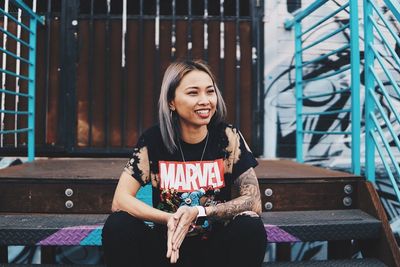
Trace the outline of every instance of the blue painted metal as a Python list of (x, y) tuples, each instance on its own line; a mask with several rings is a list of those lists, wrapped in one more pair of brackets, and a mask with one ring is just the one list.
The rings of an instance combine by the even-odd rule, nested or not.
[(299, 11), (295, 12), (295, 17), (291, 20), (286, 21), (284, 27), (288, 30), (295, 26), (295, 22), (299, 22), (325, 4), (329, 0), (318, 0), (314, 2), (311, 5), (304, 9), (300, 9)]
[(384, 0), (384, 2), (389, 9), (391, 10), (392, 14), (396, 17), (397, 21), (400, 21), (400, 2), (391, 0)]
[(9, 32), (2, 27), (0, 27), (0, 32), (4, 33), (5, 34), (9, 37), (22, 44), (32, 50), (34, 48), (32, 47), (26, 42), (22, 40), (13, 34)]
[(296, 107), (296, 158), (297, 162), (303, 162), (303, 134), (302, 130), (303, 128), (302, 113), (302, 107), (303, 105), (302, 100), (303, 88), (303, 84), (302, 51), (301, 53), (302, 48), (302, 44), (301, 33), (302, 31), (300, 22), (295, 22), (295, 37), (296, 35), (295, 42), (295, 85)]
[(13, 16), (6, 12), (1, 8), (0, 7), (0, 12), (1, 14), (6, 16), (14, 22), (19, 25), (23, 28), (29, 32), (30, 32), (29, 26), (28, 28), (26, 25), (19, 21)]
[[(381, 12), (381, 8), (377, 6), (375, 0), (364, 0), (365, 68), (365, 87), (366, 91), (365, 95), (366, 129), (366, 176), (368, 180), (375, 182), (375, 150), (377, 150), (390, 181), (392, 185), (397, 198), (400, 202), (400, 191), (398, 187), (398, 180), (394, 177), (400, 177), (400, 170), (399, 163), (394, 154), (394, 149), (400, 150), (400, 141), (393, 125), (395, 123), (400, 124), (400, 115), (393, 103), (394, 98), (390, 93), (394, 90), (399, 98), (400, 96), (400, 89), (398, 83), (385, 63), (374, 43), (375, 38), (374, 33), (377, 32), (380, 38), (379, 43), (391, 54), (391, 58), (398, 65), (393, 68), (400, 67), (400, 59), (392, 47), (393, 44), (389, 44), (386, 37), (381, 30), (383, 24), (393, 38), (397, 45), (400, 45), (400, 39), (395, 32), (392, 26)], [(400, 3), (390, 0), (384, 0), (386, 7), (394, 16), (400, 22)], [(384, 72), (387, 80), (385, 84), (378, 75), (377, 69)], [(378, 98), (377, 94), (384, 96), (385, 103), (389, 108), (382, 106), (382, 100)], [(387, 114), (389, 112), (394, 115), (396, 121), (391, 121)], [(389, 146), (389, 140), (394, 142), (395, 146)], [(391, 86), (389, 93), (385, 85)], [(375, 60), (379, 63), (375, 68)], [(395, 169), (395, 175), (392, 173)]]
[(350, 49), (351, 53), (350, 57), (351, 71), (351, 86), (352, 90), (351, 97), (351, 122), (352, 140), (351, 138), (352, 146), (352, 172), (357, 175), (360, 175), (361, 170), (360, 163), (360, 149), (361, 137), (360, 127), (361, 123), (360, 106), (360, 58), (359, 44), (358, 5), (358, 0), (350, 0)]
[[(332, 12), (320, 19), (310, 27), (303, 31), (301, 24), (303, 19), (307, 17), (327, 2), (322, 0), (317, 0), (308, 7), (296, 13), (292, 20), (285, 22), (285, 29), (295, 28), (295, 72), (296, 118), (296, 158), (298, 162), (303, 162), (303, 150), (302, 150), (304, 134), (314, 134), (323, 135), (327, 134), (340, 135), (351, 135), (352, 139), (352, 153), (351, 157), (352, 171), (354, 174), (359, 175), (361, 171), (360, 154), (360, 128), (361, 124), (360, 91), (360, 60), (359, 41), (358, 18), (358, 9), (357, 0), (350, 0)], [(303, 130), (303, 116), (316, 116), (336, 114), (350, 113), (351, 117), (351, 131), (321, 131)], [(320, 112), (302, 112), (303, 106), (303, 100), (320, 97), (333, 95), (335, 94), (350, 94), (350, 98), (351, 104), (350, 108), (345, 108), (337, 110), (328, 110)], [(335, 70), (327, 74), (309, 78), (303, 77), (303, 67), (313, 64), (348, 50), (350, 51), (350, 64)], [(305, 95), (303, 91), (303, 85), (306, 83), (326, 79), (342, 73), (351, 70), (351, 83), (350, 88), (345, 88), (332, 92), (326, 92), (322, 91), (315, 94)], [(303, 53), (307, 50), (313, 48), (319, 44), (338, 34), (348, 30), (350, 31), (350, 39), (349, 43), (315, 58), (302, 62)], [(315, 32), (319, 30), (320, 26), (339, 13), (345, 11), (350, 14), (349, 23), (343, 25), (337, 29), (325, 34), (321, 37), (307, 45), (303, 46), (302, 37), (311, 31)], [(349, 7), (349, 11), (345, 10)]]
[(385, 122), (388, 129), (399, 151), (400, 151), (400, 142), (396, 133), (395, 132), (395, 131), (380, 102), (375, 94), (376, 93), (372, 91), (371, 94), (372, 97), (376, 106), (380, 112), (380, 116), (382, 117)]
[[(45, 21), (43, 16), (39, 16), (35, 13), (21, 0), (10, 0), (11, 2), (20, 8), (21, 8), (21, 10), (29, 15), (30, 17), (36, 21), (37, 21), (43, 25), (45, 24)], [(32, 29), (32, 27), (29, 28)]]
[(373, 102), (371, 95), (371, 90), (374, 90), (375, 84), (373, 75), (369, 66), (374, 67), (374, 54), (371, 48), (374, 39), (373, 32), (373, 25), (371, 21), (369, 14), (372, 14), (372, 6), (370, 0), (364, 0), (363, 4), (364, 8), (364, 55), (365, 69), (364, 73), (365, 83), (365, 129), (366, 133), (365, 140), (365, 175), (368, 180), (375, 183), (375, 152), (373, 136), (374, 127), (370, 116), (373, 114), (374, 107)]
[(339, 135), (351, 135), (352, 132), (348, 131), (302, 131), (303, 133), (312, 134), (324, 135), (328, 134)]
[(28, 111), (12, 110), (0, 110), (0, 113), (18, 115), (27, 115), (28, 119), (28, 127), (11, 130), (1, 130), (0, 134), (13, 134), (27, 132), (28, 134), (28, 161), (34, 161), (35, 137), (35, 78), (36, 50), (37, 22), (44, 24), (44, 18), (38, 16), (21, 0), (10, 0), (10, 3), (14, 4), (17, 8), (20, 8), (24, 15), (28, 15), (30, 19), (29, 22), (29, 26), (24, 24), (13, 16), (0, 8), (0, 13), (21, 27), (21, 29), (27, 31), (29, 34), (29, 43), (9, 32), (0, 26), (0, 31), (4, 34), (23, 45), (29, 48), (29, 54), (28, 59), (22, 57), (8, 50), (4, 47), (0, 47), (0, 51), (4, 54), (22, 62), (28, 64), (28, 76), (22, 75), (6, 69), (0, 68), (0, 72), (10, 76), (29, 81), (28, 82), (28, 93), (21, 93), (6, 89), (7, 88), (0, 88), (0, 93), (8, 95), (15, 95), (21, 97), (26, 97), (28, 100)]
[(4, 89), (0, 89), (0, 93), (3, 93), (13, 95), (17, 95), (23, 97), (29, 97), (29, 95), (28, 94), (16, 92)]
[(343, 113), (350, 112), (353, 110), (351, 109), (342, 109), (338, 110), (335, 110), (319, 112), (308, 112), (302, 113), (300, 114), (304, 116), (308, 116), (325, 115), (329, 115)]
[(10, 71), (0, 68), (0, 72), (5, 73), (12, 76), (17, 77), (21, 79), (23, 79), (29, 81), (30, 79), (29, 77), (22, 75), (20, 75), (14, 72)]
[(305, 81), (309, 82), (312, 81), (323, 80), (327, 78), (332, 77), (339, 74), (344, 72), (348, 70), (351, 70), (351, 65), (344, 67), (336, 71), (329, 73), (325, 75), (321, 75), (314, 78), (304, 79), (302, 80)]
[[(28, 93), (30, 96), (28, 100), (28, 111), (31, 113), (28, 117), (28, 126), (31, 130), (28, 133), (28, 161), (33, 161), (35, 153), (35, 130), (34, 132), (35, 124), (35, 79), (36, 67), (35, 69), (36, 63), (36, 51), (35, 49), (29, 53), (29, 60), (31, 64), (29, 67), (29, 74), (30, 80), (28, 84)], [(36, 38), (37, 20), (34, 18), (30, 18), (30, 26), (31, 32), (29, 38), (29, 42), (31, 46), (36, 47)]]
[(302, 49), (302, 52), (309, 49), (314, 46), (321, 43), (326, 40), (341, 32), (350, 27), (350, 23), (348, 23), (330, 33), (319, 39), (308, 45)]
[[(385, 42), (384, 41), (385, 48), (389, 50), (393, 58), (400, 67), (400, 59), (396, 52), (394, 50), (391, 45), (389, 45)], [(370, 18), (375, 30), (379, 34), (383, 41), (385, 38), (382, 32), (377, 24), (373, 19), (372, 17)], [(396, 35), (397, 39), (397, 41), (395, 37), (395, 41), (396, 40), (398, 45), (400, 46), (400, 41), (398, 37)]]
[(348, 7), (349, 7), (349, 2), (344, 4), (339, 8), (337, 9), (336, 10), (320, 20), (316, 23), (310, 27), (306, 30), (303, 30), (302, 36), (303, 35), (313, 30), (320, 25), (329, 19), (333, 17), (337, 14), (342, 11)]
[(390, 96), (386, 90), (384, 89), (385, 87), (382, 82), (379, 78), (375, 70), (370, 66), (370, 70), (373, 75), (375, 80), (378, 84), (378, 85), (381, 90), (381, 94), (382, 92), (388, 104), (398, 123), (400, 124), (400, 116), (396, 108), (395, 108)]
[(314, 59), (307, 61), (303, 63), (303, 67), (309, 64), (315, 63), (322, 60), (326, 59), (333, 55), (340, 53), (350, 48), (350, 44), (346, 44), (340, 48), (334, 50), (328, 53)]
[(351, 91), (351, 89), (349, 88), (346, 89), (338, 90), (330, 92), (318, 94), (314, 94), (305, 96), (302, 97), (303, 100), (308, 99), (321, 97), (330, 96), (336, 94), (350, 93)]
[[(396, 180), (394, 177), (390, 167), (387, 162), (385, 158), (385, 156), (379, 143), (378, 142), (374, 132), (372, 131), (368, 134), (371, 135), (373, 142), (376, 146), (377, 150), (385, 169), (388, 175), (390, 180), (393, 185), (396, 185)], [(393, 187), (394, 190), (398, 201), (400, 201), (400, 192), (398, 187), (396, 186)]]
[(8, 55), (12, 56), (12, 57), (25, 63), (29, 64), (29, 61), (28, 60), (17, 55), (7, 50), (2, 48), (3, 47), (0, 47), (0, 51)]

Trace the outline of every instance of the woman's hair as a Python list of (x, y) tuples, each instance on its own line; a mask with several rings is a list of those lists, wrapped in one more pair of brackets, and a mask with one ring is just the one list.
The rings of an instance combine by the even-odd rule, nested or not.
[(202, 61), (198, 60), (193, 61), (178, 61), (170, 64), (166, 71), (165, 71), (161, 87), (159, 102), (159, 119), (162, 139), (169, 152), (172, 153), (177, 149), (177, 141), (179, 137), (179, 133), (178, 116), (176, 112), (170, 110), (170, 103), (174, 98), (176, 89), (185, 75), (194, 70), (203, 71), (209, 75), (213, 83), (217, 97), (217, 104), (216, 111), (211, 120), (209, 125), (214, 125), (219, 123), (225, 119), (226, 111), (226, 106), (220, 91), (217, 86), (215, 78), (208, 65)]

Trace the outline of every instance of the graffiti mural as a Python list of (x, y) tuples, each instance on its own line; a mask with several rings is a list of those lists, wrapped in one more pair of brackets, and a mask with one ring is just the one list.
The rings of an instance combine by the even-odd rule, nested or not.
[[(299, 3), (277, 1), (266, 1), (265, 36), (265, 115), (265, 141), (264, 157), (269, 158), (296, 158), (296, 130), (294, 79), (294, 31), (286, 31), (283, 26), (286, 19), (292, 19), (293, 6)], [(312, 164), (335, 169), (349, 171), (351, 167), (351, 136), (343, 135), (319, 135), (305, 134), (303, 148), (305, 161)], [(376, 160), (378, 177), (377, 186), (381, 199), (386, 210), (393, 230), (399, 237), (400, 227), (400, 206), (377, 155)], [(329, 115), (311, 116), (303, 118), (304, 131), (351, 131), (351, 120), (349, 112)], [(304, 69), (304, 79), (323, 76), (328, 76), (340, 68), (348, 67), (350, 63), (350, 50), (346, 49), (314, 64), (307, 65)], [(350, 70), (321, 80), (304, 83), (304, 95), (333, 92), (349, 88), (351, 80)], [(335, 94), (303, 101), (303, 112), (318, 112), (342, 109), (350, 107), (350, 93)], [(349, 22), (347, 11), (342, 11), (332, 18), (304, 37), (303, 42), (310, 43), (341, 27)], [(350, 37), (349, 32), (345, 31), (329, 38), (326, 42), (311, 49), (304, 56), (303, 61), (318, 57), (341, 47), (347, 43)], [(307, 259), (324, 257), (326, 249), (325, 243), (299, 244), (294, 245), (296, 249), (292, 256), (293, 260)], [(400, 85), (400, 70), (396, 66), (395, 61), (386, 47), (379, 43), (380, 37), (376, 34), (378, 46), (378, 51), (391, 71), (396, 80)], [(337, 9), (341, 3), (332, 0), (329, 5), (323, 7), (319, 10), (309, 19), (304, 21), (303, 30), (312, 25), (319, 19)], [(359, 21), (360, 26), (361, 92), (360, 99), (361, 103), (360, 111), (364, 117), (364, 80), (363, 61), (364, 57), (363, 38), (363, 20), (361, 15)], [(390, 92), (395, 110), (400, 110), (400, 96), (396, 92), (383, 71), (378, 69), (379, 75)], [(396, 118), (380, 90), (377, 90), (379, 100), (391, 122), (396, 122)], [(391, 13), (382, 4), (382, 10), (400, 37), (400, 26)], [(361, 121), (361, 154), (364, 158), (365, 139), (365, 123)], [(392, 38), (392, 48), (400, 55), (399, 44)], [(390, 40), (387, 28), (382, 22), (379, 26), (386, 36)], [(393, 124), (395, 132), (400, 134), (399, 123)], [(387, 138), (391, 145), (395, 148), (393, 139), (388, 133)], [(357, 244), (354, 244), (354, 257), (358, 256)], [(395, 156), (398, 160), (400, 156), (398, 149), (394, 149)], [(307, 6), (313, 1), (303, 1), (302, 6)], [(385, 127), (382, 118), (378, 118), (382, 124), (383, 131)], [(365, 164), (363, 157), (361, 165)]]

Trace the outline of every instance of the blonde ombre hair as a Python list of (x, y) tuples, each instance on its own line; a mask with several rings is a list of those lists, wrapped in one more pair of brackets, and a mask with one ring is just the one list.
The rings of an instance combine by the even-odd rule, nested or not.
[(164, 73), (159, 100), (159, 120), (162, 139), (169, 152), (172, 154), (177, 148), (177, 141), (180, 135), (178, 121), (178, 116), (176, 112), (170, 110), (169, 104), (174, 98), (176, 89), (185, 75), (194, 70), (203, 71), (209, 75), (213, 83), (217, 97), (217, 104), (216, 111), (211, 120), (209, 125), (217, 124), (223, 121), (226, 115), (226, 106), (216, 82), (214, 75), (207, 64), (199, 60), (193, 61), (179, 61), (171, 63)]

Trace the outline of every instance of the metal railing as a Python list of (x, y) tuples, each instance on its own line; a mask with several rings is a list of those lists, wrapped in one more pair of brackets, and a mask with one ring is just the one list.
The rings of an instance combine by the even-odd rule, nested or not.
[(365, 64), (365, 112), (366, 134), (366, 169), (365, 174), (367, 179), (374, 182), (376, 173), (375, 166), (375, 152), (377, 151), (382, 162), (382, 164), (393, 186), (394, 191), (400, 201), (400, 192), (397, 184), (400, 177), (399, 159), (400, 143), (399, 139), (400, 115), (399, 109), (400, 97), (400, 64), (399, 51), (396, 51), (394, 47), (400, 47), (400, 39), (394, 26), (399, 25), (400, 19), (400, 5), (398, 1), (394, 0), (384, 0), (380, 5), (384, 4), (384, 8), (378, 5), (375, 0), (364, 0), (364, 4)]
[[(336, 135), (351, 136), (351, 152), (352, 172), (356, 174), (360, 174), (360, 63), (358, 17), (358, 8), (356, 0), (349, 0), (342, 4), (333, 1), (323, 0), (317, 0), (308, 7), (298, 12), (292, 20), (286, 22), (285, 28), (290, 29), (294, 27), (295, 41), (295, 88), (296, 110), (296, 160), (299, 162), (304, 162), (303, 148), (304, 136), (309, 134), (326, 136), (331, 135)], [(324, 117), (333, 116), (347, 116), (351, 118), (351, 128), (342, 130), (343, 125), (339, 125), (326, 131), (304, 130), (305, 121), (316, 116)], [(304, 75), (305, 69), (309, 66), (320, 62), (334, 56), (341, 57), (345, 52), (349, 53), (349, 63), (325, 75), (311, 77)], [(328, 96), (337, 96), (339, 95), (349, 97), (348, 107), (344, 107), (339, 109), (333, 109), (329, 108), (325, 110), (303, 112), (303, 102), (312, 99)], [(311, 94), (306, 92), (305, 87), (311, 83), (331, 78), (334, 78), (350, 70), (351, 80), (349, 86), (332, 91), (327, 92), (322, 89), (316, 93)], [(305, 52), (309, 52), (309, 50), (329, 41), (333, 36), (337, 36), (340, 33), (349, 33), (349, 37), (346, 43), (319, 56), (303, 61)], [(318, 10), (327, 5), (332, 3), (337, 4), (337, 8), (332, 12), (313, 23), (305, 29), (303, 29), (303, 22), (306, 18), (310, 18)], [(338, 28), (327, 32), (322, 30), (321, 25), (326, 25), (339, 14), (346, 17)], [(315, 40), (309, 41), (309, 37), (317, 32), (323, 36)], [(324, 47), (333, 47), (329, 44)]]
[[(2, 42), (0, 48), (2, 55), (2, 63), (0, 70), (2, 81), (0, 89), (1, 104), (0, 111), (0, 127), (1, 148), (3, 145), (3, 139), (5, 134), (14, 134), (15, 136), (22, 133), (27, 133), (28, 137), (27, 145), (28, 155), (28, 161), (33, 161), (35, 153), (35, 79), (36, 57), (36, 38), (37, 22), (44, 24), (43, 18), (38, 16), (21, 0), (9, 0), (4, 2), (4, 9), (0, 6), (0, 14), (3, 18), (0, 28), (2, 36)], [(27, 122), (25, 126), (21, 126), (16, 123), (11, 127), (4, 124), (5, 116), (14, 116), (13, 121), (18, 122), (19, 116), (27, 116)], [(27, 109), (24, 110), (19, 107), (19, 98), (23, 98), (27, 99)], [(7, 97), (12, 97), (15, 101), (12, 108), (8, 107), (7, 102)], [(22, 46), (27, 50), (26, 56), (21, 54)], [(21, 88), (22, 84), (27, 84), (27, 89)], [(21, 65), (25, 65), (26, 72), (22, 70)]]

